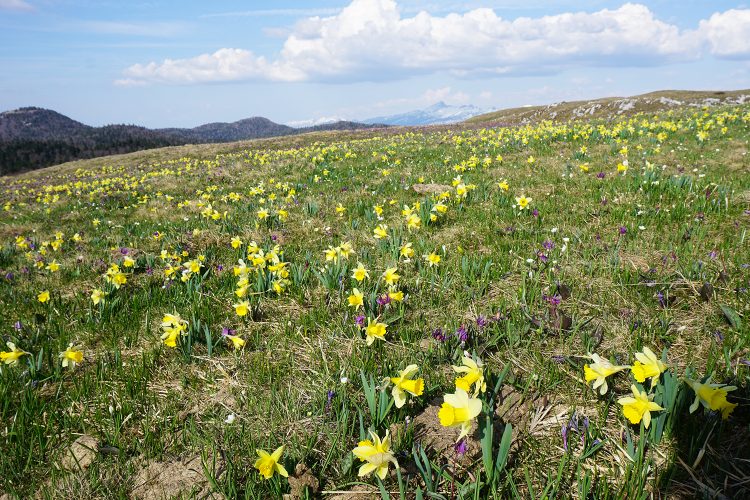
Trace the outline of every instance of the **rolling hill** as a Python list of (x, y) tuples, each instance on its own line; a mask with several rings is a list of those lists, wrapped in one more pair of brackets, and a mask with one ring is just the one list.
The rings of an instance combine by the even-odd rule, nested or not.
[(644, 113), (660, 112), (684, 106), (702, 107), (729, 104), (740, 104), (750, 101), (750, 89), (730, 91), (693, 91), (671, 90), (658, 91), (630, 97), (610, 97), (591, 100), (555, 103), (547, 105), (516, 107), (487, 113), (468, 118), (464, 123), (471, 124), (489, 124), (501, 126), (526, 125), (548, 120), (563, 122), (580, 118), (611, 120), (618, 117)]
[(83, 124), (55, 111), (41, 108), (29, 107), (0, 113), (0, 175), (39, 168), (78, 159), (84, 159), (175, 145), (230, 142), (251, 139), (293, 135), (316, 131), (337, 130), (350, 130), (379, 127), (383, 125), (343, 121), (308, 127), (296, 128), (276, 123), (264, 117), (253, 117), (230, 123), (211, 123), (192, 128), (178, 128), (150, 129), (133, 125), (109, 125), (101, 127), (94, 127)]

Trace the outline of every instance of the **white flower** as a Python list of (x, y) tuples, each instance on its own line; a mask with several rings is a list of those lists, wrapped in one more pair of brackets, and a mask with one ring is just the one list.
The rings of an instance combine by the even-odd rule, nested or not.
[(231, 424), (235, 421), (236, 417), (236, 416), (233, 412), (226, 417), (225, 422), (227, 424)]

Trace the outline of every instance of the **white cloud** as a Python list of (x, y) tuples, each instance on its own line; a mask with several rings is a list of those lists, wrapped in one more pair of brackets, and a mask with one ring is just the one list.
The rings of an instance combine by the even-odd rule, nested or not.
[(746, 58), (750, 56), (750, 10), (739, 10), (734, 9), (721, 13), (715, 13), (707, 20), (702, 20), (699, 25), (698, 32), (708, 43), (711, 53), (718, 57), (727, 58)]
[(0, 10), (30, 11), (35, 10), (33, 6), (27, 2), (22, 0), (0, 0)]
[(283, 65), (277, 62), (270, 63), (263, 57), (256, 57), (252, 52), (241, 49), (233, 49), (223, 48), (211, 54), (205, 54), (189, 59), (166, 60), (158, 64), (154, 62), (145, 65), (137, 64), (130, 67), (124, 71), (125, 79), (118, 80), (119, 83), (131, 86), (139, 82), (151, 82), (177, 84), (183, 84), (238, 81), (243, 80), (263, 79), (277, 81), (296, 81), (303, 80), (305, 75), (293, 67)]
[(750, 57), (750, 10), (733, 10), (715, 14), (692, 30), (682, 30), (675, 25), (660, 20), (644, 5), (628, 3), (614, 10), (606, 9), (591, 13), (581, 12), (531, 18), (503, 19), (490, 8), (478, 8), (462, 14), (432, 15), (424, 10), (411, 17), (403, 17), (395, 0), (354, 0), (333, 17), (309, 17), (295, 25), (276, 58), (271, 61), (242, 49), (224, 49), (192, 58), (135, 65), (125, 70), (125, 77), (145, 82), (192, 83), (245, 80), (286, 81), (370, 81), (394, 79), (436, 72), (447, 72), (460, 77), (488, 75), (507, 76), (556, 73), (567, 68), (585, 66), (643, 66), (698, 59), (705, 52), (721, 57)]
[(440, 102), (450, 105), (460, 105), (467, 104), (470, 99), (468, 94), (460, 91), (453, 92), (450, 86), (437, 89), (430, 89), (426, 90), (421, 99), (427, 104), (434, 104)]

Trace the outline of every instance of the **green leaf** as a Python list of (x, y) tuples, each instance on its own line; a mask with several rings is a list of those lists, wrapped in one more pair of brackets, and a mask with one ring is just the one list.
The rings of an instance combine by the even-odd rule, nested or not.
[(734, 329), (739, 330), (742, 325), (741, 319), (738, 313), (733, 309), (726, 305), (722, 304), (720, 306), (725, 317), (729, 323)]

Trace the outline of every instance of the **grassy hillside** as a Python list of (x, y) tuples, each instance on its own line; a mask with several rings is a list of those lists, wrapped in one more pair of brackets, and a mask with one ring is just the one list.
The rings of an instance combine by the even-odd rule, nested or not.
[(750, 105), (681, 107), (652, 116), (512, 127), (319, 134), (233, 144), (180, 147), (72, 163), (0, 180), (0, 330), (5, 347), (0, 349), (0, 495), (58, 498), (159, 498), (177, 495), (222, 498), (326, 497), (551, 498), (747, 497), (750, 493), (749, 329), (748, 320), (750, 197)]
[(546, 120), (561, 122), (580, 119), (592, 119), (613, 120), (634, 115), (638, 113), (658, 113), (688, 106), (699, 108), (721, 105), (742, 104), (750, 101), (750, 89), (731, 91), (684, 91), (672, 90), (660, 91), (629, 97), (612, 97), (583, 101), (563, 102), (546, 105), (511, 108), (475, 116), (464, 122), (471, 124), (518, 125), (534, 124)]

